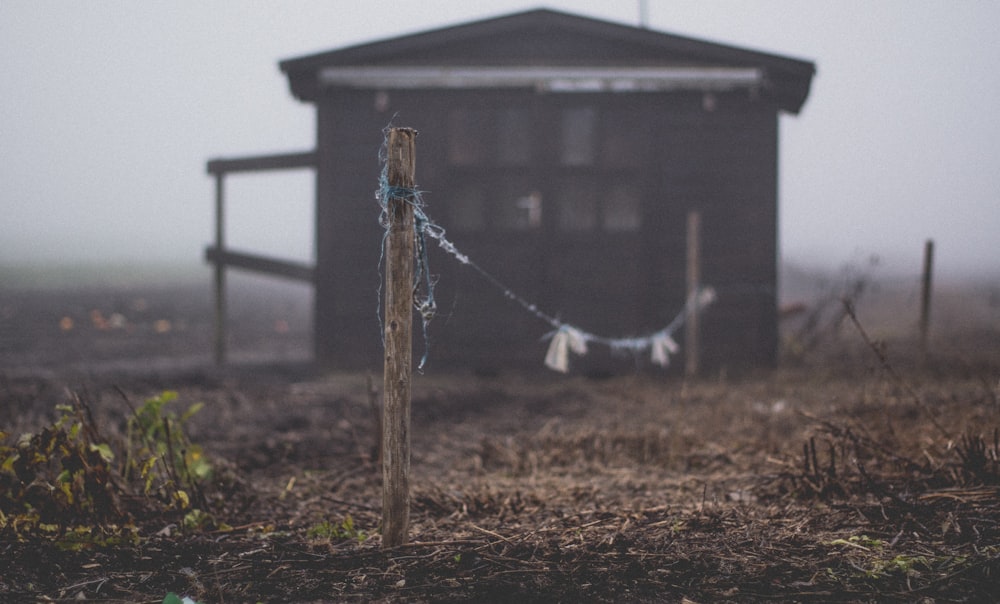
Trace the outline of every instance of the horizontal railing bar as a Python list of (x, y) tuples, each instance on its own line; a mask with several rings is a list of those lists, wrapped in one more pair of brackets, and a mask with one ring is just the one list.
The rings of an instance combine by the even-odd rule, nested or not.
[(206, 163), (207, 172), (211, 174), (223, 174), (233, 172), (240, 172), (274, 170), (304, 168), (311, 168), (316, 166), (316, 151), (244, 157), (238, 158), (218, 158), (210, 160)]
[(208, 263), (217, 264), (230, 268), (235, 268), (313, 283), (315, 272), (315, 267), (309, 264), (293, 261), (275, 259), (227, 250), (221, 252), (214, 246), (205, 248), (205, 259)]

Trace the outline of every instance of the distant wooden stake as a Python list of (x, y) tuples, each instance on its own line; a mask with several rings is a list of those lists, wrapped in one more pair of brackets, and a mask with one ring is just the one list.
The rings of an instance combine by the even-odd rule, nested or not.
[(932, 293), (932, 281), (934, 246), (933, 240), (927, 240), (925, 246), (922, 285), (921, 307), (920, 314), (920, 337), (921, 355), (925, 361), (928, 348), (930, 317), (930, 312)]
[(687, 314), (685, 326), (685, 376), (690, 377), (696, 377), (699, 371), (699, 318), (698, 299), (700, 287), (700, 226), (701, 220), (699, 211), (690, 211), (687, 216)]
[[(414, 253), (415, 243), (413, 206), (408, 200), (390, 195), (387, 204), (388, 231), (385, 243), (386, 276), (384, 338), (385, 351), (382, 438), (383, 511), (382, 518), (382, 547), (390, 548), (407, 543), (410, 505), (409, 479), (410, 459), (410, 410), (411, 398)], [(390, 187), (414, 189), (416, 130), (406, 128), (391, 128), (388, 135), (387, 174)]]

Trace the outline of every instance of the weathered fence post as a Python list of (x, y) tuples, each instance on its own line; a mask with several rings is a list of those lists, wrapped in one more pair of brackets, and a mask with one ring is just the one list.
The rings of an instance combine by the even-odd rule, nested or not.
[(925, 245), (924, 256), (920, 318), (919, 328), (920, 330), (920, 347), (922, 360), (926, 360), (928, 345), (928, 341), (930, 318), (930, 312), (932, 293), (932, 280), (933, 266), (934, 244), (933, 240), (928, 239)]
[(687, 268), (686, 272), (687, 294), (687, 299), (684, 347), (685, 363), (685, 376), (690, 377), (696, 377), (699, 371), (699, 314), (700, 266), (700, 211), (689, 211), (687, 218)]
[(382, 517), (382, 547), (389, 548), (406, 543), (409, 519), (410, 419), (412, 356), (412, 324), (415, 233), (414, 228), (414, 209), (410, 199), (397, 191), (414, 189), (416, 131), (408, 128), (391, 128), (388, 135), (386, 162), (389, 191), (385, 200), (388, 224), (385, 245), (386, 279), (384, 337), (385, 354), (382, 435), (383, 510)]

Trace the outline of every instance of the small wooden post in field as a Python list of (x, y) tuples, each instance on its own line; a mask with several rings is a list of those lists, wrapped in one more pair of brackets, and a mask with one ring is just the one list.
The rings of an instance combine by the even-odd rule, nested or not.
[(932, 293), (932, 280), (933, 266), (934, 244), (933, 240), (928, 239), (925, 244), (923, 269), (920, 320), (919, 326), (920, 332), (920, 339), (921, 355), (925, 358), (927, 353), (928, 339), (930, 320), (930, 312)]
[(687, 268), (686, 272), (687, 294), (687, 313), (685, 327), (685, 376), (690, 377), (696, 377), (699, 371), (699, 316), (698, 301), (700, 286), (700, 226), (701, 220), (699, 211), (689, 211), (687, 218)]
[(391, 193), (393, 188), (414, 189), (416, 131), (408, 128), (391, 128), (388, 135), (387, 152), (387, 173), (390, 192), (386, 201), (388, 222), (385, 249), (386, 276), (384, 338), (385, 353), (382, 440), (383, 509), (382, 518), (382, 546), (386, 549), (407, 543), (410, 503), (409, 480), (410, 458), (410, 412), (411, 396), (413, 292), (415, 239), (414, 226), (414, 209), (409, 200)]

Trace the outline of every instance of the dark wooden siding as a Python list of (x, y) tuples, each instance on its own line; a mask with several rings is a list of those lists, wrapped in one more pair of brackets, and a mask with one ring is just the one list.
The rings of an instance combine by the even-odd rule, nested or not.
[[(775, 298), (776, 275), (777, 107), (742, 93), (716, 95), (713, 110), (706, 110), (702, 94), (538, 95), (530, 91), (478, 92), (393, 91), (387, 105), (379, 106), (373, 91), (332, 91), (318, 103), (317, 266), (316, 305), (317, 355), (343, 367), (377, 367), (381, 362), (381, 342), (376, 310), (381, 233), (375, 201), (381, 129), (395, 116), (395, 125), (417, 127), (417, 181), (424, 192), (429, 214), (448, 230), (449, 237), (481, 266), (531, 302), (588, 331), (611, 336), (642, 335), (666, 325), (684, 305), (684, 229), (686, 212), (695, 208), (703, 213), (704, 282), (718, 288), (720, 299), (706, 314), (702, 355), (707, 368), (773, 365), (777, 346)], [(439, 314), (431, 329), (431, 362), (438, 367), (470, 366), (483, 367), (540, 366), (546, 346), (539, 338), (551, 328), (504, 297), (481, 277), (434, 248), (431, 258), (433, 271), (440, 276), (437, 293)], [(593, 109), (598, 143), (589, 161), (567, 166), (559, 148), (561, 115), (579, 108)], [(505, 158), (497, 142), (504, 135), (502, 114), (517, 107), (532, 120), (530, 159)], [(481, 157), (456, 161), (448, 126), (461, 108), (486, 147)], [(632, 230), (627, 221), (610, 226), (601, 222), (602, 210), (588, 219), (589, 204), (606, 204), (614, 195), (640, 197), (638, 228)], [(530, 229), (507, 225), (509, 207), (497, 204), (534, 192), (543, 200), (542, 223)], [(615, 360), (597, 348), (578, 366), (630, 368), (632, 360)], [(576, 200), (583, 210), (560, 219), (559, 200)], [(485, 212), (479, 224), (469, 205), (480, 194)], [(418, 356), (423, 345), (419, 338), (414, 343)], [(503, 143), (523, 150), (517, 141)]]
[[(670, 201), (658, 209), (669, 236), (649, 246), (670, 258), (684, 257), (684, 215), (691, 209), (702, 213), (703, 282), (715, 287), (720, 295), (702, 323), (703, 339), (701, 353), (704, 366), (712, 368), (774, 365), (776, 359), (777, 157), (777, 110), (766, 103), (719, 95), (713, 111), (704, 111), (701, 98), (671, 97), (656, 128), (667, 139), (661, 149), (661, 190)], [(671, 260), (666, 284), (674, 307), (683, 299), (684, 283), (683, 265)]]
[(387, 120), (373, 111), (370, 93), (351, 93), (318, 102), (317, 118), (318, 151), (316, 226), (317, 262), (315, 314), (315, 346), (318, 359), (344, 367), (375, 367), (381, 360), (381, 344), (376, 309), (381, 229), (377, 224), (378, 208), (374, 199), (378, 170), (379, 133)]

